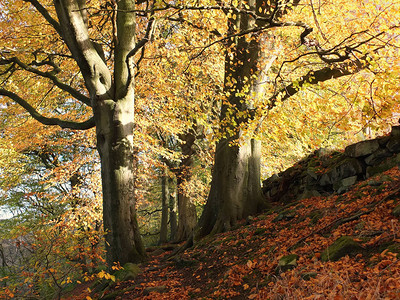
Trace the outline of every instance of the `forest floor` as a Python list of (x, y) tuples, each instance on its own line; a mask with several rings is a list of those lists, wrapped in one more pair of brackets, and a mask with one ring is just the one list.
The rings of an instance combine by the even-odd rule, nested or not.
[[(286, 205), (274, 203), (274, 209), (244, 221), (231, 231), (213, 236), (205, 239), (172, 260), (165, 259), (171, 252), (155, 251), (148, 262), (140, 266), (141, 272), (135, 280), (118, 283), (101, 295), (91, 295), (92, 298), (109, 299), (375, 299), (400, 299), (400, 224), (399, 220), (400, 196), (400, 169), (396, 167), (392, 169), (355, 185), (347, 193), (325, 197), (315, 197), (293, 202)], [(358, 245), (346, 249), (341, 258), (333, 261), (324, 259), (323, 252), (339, 238), (344, 236), (349, 237)]]

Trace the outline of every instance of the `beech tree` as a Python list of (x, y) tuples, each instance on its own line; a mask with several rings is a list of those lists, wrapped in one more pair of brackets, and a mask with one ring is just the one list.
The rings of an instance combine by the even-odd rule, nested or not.
[[(217, 142), (210, 194), (199, 223), (195, 238), (200, 238), (206, 235), (228, 230), (239, 220), (257, 212), (268, 205), (262, 197), (260, 182), (260, 164), (261, 150), (260, 141), (255, 138), (269, 110), (298, 93), (306, 87), (341, 77), (355, 74), (366, 69), (373, 69), (372, 63), (381, 48), (385, 48), (394, 37), (388, 32), (399, 26), (395, 24), (386, 31), (379, 30), (370, 32), (363, 27), (360, 31), (344, 32), (340, 33), (341, 41), (326, 42), (326, 48), (321, 46), (317, 39), (309, 36), (315, 29), (303, 20), (310, 21), (308, 13), (300, 11), (297, 15), (293, 13), (295, 20), (284, 18), (303, 1), (298, 0), (278, 1), (268, 1), (250, 0), (241, 2), (224, 10), (227, 16), (227, 35), (220, 40), (226, 45), (225, 58), (224, 93), (227, 100), (222, 102), (220, 117), (220, 138)], [(294, 51), (299, 56), (280, 59), (281, 66), (276, 67), (273, 73), (270, 69), (278, 55), (274, 45), (276, 30), (286, 28), (297, 28), (297, 48), (302, 47), (300, 51)], [(327, 40), (320, 28), (312, 1), (306, 6), (313, 13), (315, 25), (319, 30), (320, 35)], [(290, 67), (289, 80), (285, 78), (282, 70), (286, 65), (299, 62), (297, 65)], [(353, 11), (354, 15), (362, 15), (366, 12), (360, 9), (356, 3)], [(309, 63), (300, 64), (302, 57), (308, 57)], [(299, 69), (305, 73), (294, 72), (293, 69)], [(276, 80), (270, 80), (273, 75)], [(376, 22), (377, 16), (372, 22)]]
[[(112, 51), (113, 64), (107, 64), (106, 57), (111, 55), (103, 50), (101, 44), (92, 39), (100, 36), (92, 36), (94, 15), (89, 15), (85, 0), (61, 0), (49, 1), (27, 0), (31, 7), (25, 8), (22, 1), (15, 4), (24, 7), (25, 17), (36, 18), (35, 14), (41, 14), (40, 24), (45, 27), (46, 33), (52, 36), (60, 36), (54, 38), (59, 48), (39, 44), (36, 49), (34, 40), (29, 47), (18, 49), (18, 45), (9, 45), (14, 48), (2, 49), (0, 62), (4, 75), (8, 76), (1, 86), (0, 95), (11, 99), (26, 109), (33, 118), (46, 125), (57, 125), (61, 127), (76, 130), (86, 130), (96, 126), (97, 149), (100, 154), (103, 196), (103, 219), (106, 235), (107, 261), (109, 265), (117, 261), (123, 264), (129, 261), (141, 261), (147, 256), (139, 233), (136, 217), (134, 189), (135, 165), (133, 144), (135, 84), (135, 65), (133, 56), (148, 41), (154, 20), (149, 17), (147, 31), (141, 40), (137, 41), (135, 6), (137, 1), (123, 0), (115, 2), (114, 7), (104, 7), (108, 11), (101, 16), (110, 22), (102, 26), (112, 26), (112, 45), (107, 51)], [(20, 95), (16, 90), (11, 79), (21, 70), (46, 79), (52, 83), (65, 94), (64, 103), (73, 99), (92, 109), (93, 116), (83, 121), (72, 121), (44, 115), (41, 111), (30, 104), (29, 95)], [(83, 79), (84, 86), (65, 83), (66, 79), (61, 67), (72, 63), (76, 64)], [(14, 7), (10, 6), (6, 8), (12, 11)], [(48, 24), (42, 25), (44, 19)], [(20, 53), (26, 54), (22, 58)], [(67, 47), (67, 52), (63, 45)]]

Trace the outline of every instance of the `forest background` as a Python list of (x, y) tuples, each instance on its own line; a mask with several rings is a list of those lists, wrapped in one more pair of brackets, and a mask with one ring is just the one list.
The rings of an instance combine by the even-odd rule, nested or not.
[(36, 0), (14, 1), (0, 0), (0, 82), (1, 136), (0, 145), (1, 203), (6, 219), (1, 222), (2, 294), (50, 297), (74, 283), (97, 276), (107, 276), (117, 264), (147, 259), (144, 247), (170, 241), (198, 240), (206, 235), (228, 230), (239, 220), (268, 206), (261, 194), (260, 178), (266, 178), (286, 168), (305, 155), (319, 148), (340, 148), (347, 143), (384, 134), (398, 120), (399, 20), (400, 3), (396, 1), (200, 1), (98, 1), (68, 0), (40, 1)]

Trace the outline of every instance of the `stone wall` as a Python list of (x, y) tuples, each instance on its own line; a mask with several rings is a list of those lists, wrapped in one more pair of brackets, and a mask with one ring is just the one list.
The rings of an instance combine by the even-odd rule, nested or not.
[[(290, 168), (263, 181), (263, 191), (265, 196), (271, 201), (288, 202), (314, 196), (326, 195), (334, 193), (342, 193), (347, 191), (351, 186), (357, 182), (368, 178), (392, 168), (400, 163), (400, 126), (393, 126), (390, 135), (360, 142), (349, 146), (345, 148), (344, 152), (329, 152), (324, 149), (319, 149)], [(370, 184), (375, 184), (372, 180)]]

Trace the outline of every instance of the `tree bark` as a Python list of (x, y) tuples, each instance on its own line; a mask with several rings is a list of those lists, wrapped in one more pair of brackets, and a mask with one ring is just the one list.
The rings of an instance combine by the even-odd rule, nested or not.
[(192, 233), (197, 223), (197, 214), (195, 205), (187, 195), (184, 189), (185, 183), (189, 182), (192, 176), (193, 158), (194, 152), (193, 146), (196, 138), (194, 130), (191, 130), (179, 136), (182, 141), (181, 143), (182, 157), (176, 176), (177, 176), (178, 223), (177, 233), (175, 237), (175, 241), (182, 241), (188, 238)]
[(136, 215), (134, 190), (135, 170), (135, 166), (133, 140), (133, 110), (125, 109), (133, 106), (133, 97), (127, 97), (116, 101), (99, 101), (98, 111), (95, 111), (97, 135), (97, 146), (101, 159), (101, 164), (103, 195), (103, 218), (106, 235), (107, 262), (110, 266), (115, 262), (119, 261), (122, 264), (129, 262), (137, 262), (143, 260), (146, 256), (143, 244), (140, 235)]
[(177, 231), (177, 226), (178, 228), (177, 221), (177, 215), (176, 210), (177, 212), (177, 206), (176, 195), (175, 193), (171, 193), (170, 195), (169, 202), (169, 208), (170, 236), (170, 240), (174, 241), (176, 237)]
[(227, 139), (223, 139), (218, 142), (216, 151), (215, 160), (210, 193), (205, 207), (199, 223), (200, 229), (197, 234), (197, 238), (207, 235), (225, 231), (230, 229), (237, 221), (257, 212), (264, 206), (260, 182), (260, 142), (254, 139), (248, 140), (246, 145), (236, 146), (230, 146)]
[[(252, 120), (254, 109), (254, 98), (263, 94), (262, 76), (260, 68), (265, 58), (261, 50), (262, 43), (265, 42), (260, 33), (256, 32), (247, 37), (235, 37), (229, 40), (226, 47), (225, 64), (224, 92), (227, 96), (227, 101), (222, 105), (220, 119), (220, 133), (222, 137), (217, 143), (210, 192), (195, 235), (196, 239), (208, 235), (228, 230), (239, 220), (257, 212), (265, 204), (262, 195), (260, 177), (260, 160), (261, 150), (260, 142), (249, 136), (244, 136), (242, 128)], [(248, 31), (254, 28), (257, 24), (256, 20), (249, 15), (237, 13), (234, 17), (228, 19), (228, 34), (234, 35), (237, 31)], [(248, 1), (250, 9), (257, 15), (260, 11), (261, 1)]]
[(168, 212), (169, 205), (168, 200), (169, 202), (169, 192), (168, 181), (168, 177), (164, 174), (161, 179), (161, 184), (162, 190), (161, 194), (162, 210), (160, 233), (159, 244), (162, 244), (167, 242), (168, 236), (168, 216), (169, 210)]
[(143, 260), (146, 255), (139, 231), (136, 215), (134, 189), (135, 165), (133, 141), (134, 121), (134, 85), (130, 60), (134, 53), (130, 53), (136, 47), (135, 34), (135, 0), (121, 0), (117, 2), (116, 25), (116, 37), (114, 41), (114, 53), (115, 59), (113, 77), (104, 60), (104, 54), (101, 47), (92, 42), (89, 36), (85, 2), (74, 0), (54, 0), (58, 19), (60, 23), (59, 32), (72, 54), (80, 69), (90, 96), (96, 128), (97, 142), (97, 147), (101, 160), (101, 168), (103, 195), (103, 220), (105, 232), (107, 257), (105, 258), (110, 268), (114, 262), (120, 262), (122, 266), (127, 262), (135, 262)]

